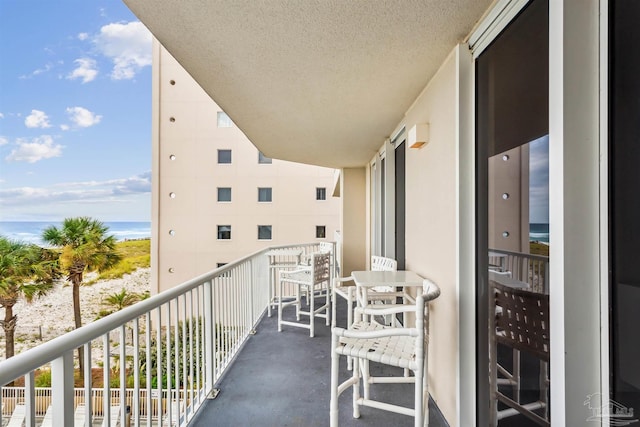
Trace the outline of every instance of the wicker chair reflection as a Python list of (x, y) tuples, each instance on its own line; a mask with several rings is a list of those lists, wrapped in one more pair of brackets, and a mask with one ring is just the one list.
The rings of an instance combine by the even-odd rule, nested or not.
[[(492, 425), (496, 425), (500, 419), (520, 414), (543, 426), (550, 426), (549, 416), (548, 397), (549, 382), (548, 375), (549, 351), (549, 295), (503, 285), (491, 280), (495, 293), (495, 304), (497, 308), (495, 322), (491, 356), (492, 412), (493, 416)], [(514, 369), (510, 372), (499, 364), (497, 353), (497, 344), (511, 348), (516, 352), (526, 352), (536, 357), (540, 362), (539, 383), (539, 397), (537, 401), (525, 403), (521, 402), (520, 389), (522, 371), (519, 366), (514, 365)], [(511, 398), (500, 391), (500, 384), (512, 385), (512, 393)], [(508, 409), (498, 410), (498, 401), (505, 405)], [(513, 360), (519, 362), (519, 357)]]
[[(318, 317), (326, 319), (326, 325), (329, 326), (330, 316), (330, 298), (329, 294), (331, 283), (331, 253), (326, 252), (312, 253), (310, 266), (302, 266), (295, 270), (280, 272), (279, 289), (279, 295), (284, 295), (284, 287), (287, 283), (296, 287), (294, 300), (284, 302), (282, 297), (278, 299), (278, 331), (282, 331), (282, 325), (300, 327), (309, 329), (311, 338), (315, 335), (314, 318)], [(294, 305), (296, 309), (296, 322), (283, 320), (283, 308)], [(308, 295), (307, 302), (309, 307), (308, 311), (302, 310), (301, 296), (302, 292)], [(324, 297), (324, 304), (316, 309), (315, 303), (316, 297)], [(302, 315), (309, 318), (308, 324), (300, 322)]]
[[(341, 393), (351, 386), (353, 391), (353, 418), (359, 418), (361, 405), (413, 416), (416, 427), (428, 422), (428, 387), (427, 380), (428, 330), (428, 302), (438, 297), (441, 291), (433, 281), (425, 279), (423, 283), (423, 293), (417, 297), (415, 305), (372, 305), (358, 309), (369, 315), (362, 318), (374, 319), (379, 315), (413, 312), (416, 318), (415, 327), (394, 327), (382, 325), (374, 321), (358, 320), (348, 329), (333, 327), (332, 334), (330, 426), (338, 427), (338, 399)], [(375, 400), (366, 395), (361, 398), (359, 385), (366, 380), (370, 383), (414, 383), (414, 408), (409, 408)], [(414, 376), (378, 377), (360, 375), (367, 370), (366, 366), (370, 361), (413, 371)], [(352, 377), (339, 385), (339, 356), (351, 357), (354, 362)]]

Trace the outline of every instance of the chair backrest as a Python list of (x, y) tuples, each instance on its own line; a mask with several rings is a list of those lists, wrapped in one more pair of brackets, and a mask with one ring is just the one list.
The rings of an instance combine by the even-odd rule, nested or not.
[[(441, 292), (436, 283), (429, 279), (423, 279), (423, 285), (422, 294), (416, 298), (416, 327), (423, 335), (422, 339), (425, 341), (423, 345), (426, 349), (426, 341), (425, 337), (428, 337), (429, 321), (429, 316), (428, 303), (433, 300), (439, 297)], [(418, 316), (422, 312), (423, 316)]]
[(314, 284), (318, 284), (326, 281), (329, 282), (331, 275), (331, 267), (330, 263), (331, 259), (331, 254), (324, 252), (325, 253), (321, 252), (312, 254), (312, 271)]
[(505, 333), (496, 335), (496, 341), (519, 350), (529, 352), (545, 361), (549, 361), (549, 346), (550, 342), (549, 327), (549, 295), (530, 291), (525, 289), (511, 287), (492, 282), (495, 289), (495, 304), (503, 309), (501, 314), (496, 317), (496, 327)]
[(333, 250), (333, 243), (329, 242), (326, 242), (322, 241), (324, 242), (319, 242), (319, 252), (332, 252)]
[(21, 427), (25, 419), (26, 415), (26, 405), (16, 405), (14, 409), (11, 417), (7, 426), (8, 427)]
[(120, 416), (120, 409), (121, 409), (119, 405), (115, 406), (111, 406), (109, 411), (110, 415), (110, 422), (108, 426), (106, 417), (104, 418), (102, 423), (102, 427), (114, 427), (117, 425), (119, 416)]
[(385, 257), (372, 255), (371, 260), (371, 271), (397, 271), (397, 261), (393, 259)]
[(53, 406), (49, 405), (46, 411), (43, 419), (41, 425), (41, 427), (52, 427), (53, 425), (53, 418), (52, 407)]
[(74, 415), (74, 427), (84, 427), (85, 425), (86, 413), (86, 406), (83, 404), (78, 404), (78, 405), (75, 410)]

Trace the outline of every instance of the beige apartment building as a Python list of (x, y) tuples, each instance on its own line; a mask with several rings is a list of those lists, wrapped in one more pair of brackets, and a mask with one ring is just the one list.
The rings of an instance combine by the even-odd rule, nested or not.
[(339, 199), (333, 196), (335, 186), (334, 169), (272, 159), (257, 150), (244, 134), (156, 39), (153, 50), (153, 134), (152, 281), (153, 293), (162, 291), (270, 245), (334, 240), (339, 227)]

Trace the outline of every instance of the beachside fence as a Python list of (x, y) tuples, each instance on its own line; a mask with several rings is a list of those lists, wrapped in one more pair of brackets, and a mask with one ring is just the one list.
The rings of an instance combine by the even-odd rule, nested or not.
[[(0, 426), (18, 410), (24, 414), (25, 426), (33, 426), (50, 407), (54, 425), (79, 425), (75, 418), (82, 409), (81, 425), (91, 427), (95, 419), (102, 419), (106, 425), (128, 413), (131, 417), (131, 426), (173, 425), (186, 426), (207, 398), (215, 397), (216, 385), (243, 345), (270, 304), (274, 276), (267, 252), (277, 249), (294, 249), (304, 256), (319, 250), (320, 243), (311, 243), (267, 248), (205, 274), (17, 355), (0, 363)], [(92, 362), (92, 352), (101, 352), (101, 362)], [(43, 378), (50, 383), (43, 387)]]
[[(177, 402), (184, 402), (186, 406), (190, 406), (193, 396), (188, 390), (172, 390), (169, 399), (170, 390), (163, 389), (160, 394), (156, 389), (152, 389), (150, 395), (146, 389), (141, 389), (137, 391), (140, 404), (139, 412), (131, 413), (131, 424), (136, 426), (136, 417), (140, 419), (142, 426), (149, 416), (156, 426), (159, 422), (161, 416), (167, 413), (169, 404), (173, 404), (175, 410)], [(73, 398), (74, 414), (80, 408), (86, 417), (87, 408), (91, 408), (92, 417), (94, 421), (104, 419), (105, 411), (104, 389), (100, 388), (91, 389), (91, 402), (89, 406), (84, 388), (75, 388)], [(3, 387), (2, 392), (2, 414), (4, 418), (9, 419), (16, 407), (26, 400), (26, 389), (22, 387)], [(48, 387), (34, 387), (35, 417), (39, 418), (45, 416), (46, 412), (52, 405), (52, 389)], [(121, 389), (110, 389), (110, 397), (107, 401), (111, 409), (115, 407), (117, 413), (121, 408)], [(136, 390), (132, 388), (126, 388), (124, 404), (131, 410), (136, 399)], [(147, 405), (148, 401), (152, 405)]]

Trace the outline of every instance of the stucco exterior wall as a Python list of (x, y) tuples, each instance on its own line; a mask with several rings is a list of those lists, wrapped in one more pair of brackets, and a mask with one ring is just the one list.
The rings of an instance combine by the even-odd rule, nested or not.
[(341, 276), (348, 276), (351, 271), (364, 270), (367, 266), (367, 248), (361, 243), (367, 240), (367, 229), (365, 219), (367, 215), (366, 190), (366, 168), (344, 168), (341, 173), (341, 190), (343, 203), (341, 213), (342, 255), (341, 266), (342, 264)]
[(441, 295), (430, 307), (430, 327), (429, 372), (430, 392), (448, 421), (455, 426), (457, 406), (458, 325), (457, 276), (457, 186), (456, 75), (456, 56), (452, 53), (407, 113), (403, 122), (408, 128), (417, 123), (429, 123), (429, 142), (419, 150), (407, 147), (406, 158), (406, 268), (435, 281), (441, 287)]
[[(258, 164), (259, 152), (236, 126), (217, 127), (217, 113), (222, 110), (200, 87), (166, 50), (157, 46), (154, 67), (154, 98), (160, 107), (154, 113), (154, 186), (153, 222), (155, 246), (153, 267), (156, 278), (154, 291), (162, 291), (213, 269), (220, 263), (228, 263), (267, 246), (282, 244), (305, 243), (323, 240), (330, 241), (340, 226), (340, 200), (331, 196), (334, 185), (334, 169), (305, 165), (274, 159), (271, 164)], [(231, 164), (217, 164), (218, 149), (231, 149), (232, 155)], [(231, 187), (231, 202), (217, 202), (217, 187)], [(258, 202), (258, 187), (272, 187), (272, 202)], [(272, 240), (258, 240), (258, 225), (272, 225)], [(231, 225), (231, 240), (218, 240), (217, 225)], [(326, 187), (326, 200), (316, 200), (316, 187)], [(316, 238), (316, 225), (326, 226), (325, 239)]]

